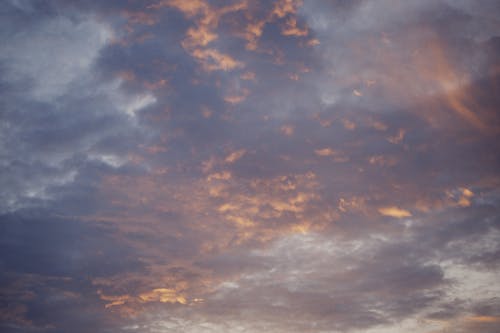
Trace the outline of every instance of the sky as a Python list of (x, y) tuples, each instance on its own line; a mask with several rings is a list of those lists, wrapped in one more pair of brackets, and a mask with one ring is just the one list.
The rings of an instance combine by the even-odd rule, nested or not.
[(7, 333), (167, 333), (387, 333), (416, 332), (499, 333), (500, 321), (500, 2), (495, 0), (106, 0), (3, 0), (0, 9), (0, 331)]

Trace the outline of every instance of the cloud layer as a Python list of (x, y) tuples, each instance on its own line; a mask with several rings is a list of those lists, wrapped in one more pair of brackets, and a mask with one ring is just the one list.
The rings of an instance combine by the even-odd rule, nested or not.
[(499, 264), (500, 260), (500, 130), (499, 101), (500, 7), (497, 1), (318, 1), (314, 0), (240, 1), (172, 0), (87, 2), (77, 1), (7, 0), (0, 12), (0, 268), (0, 327), (3, 332), (356, 332), (496, 332), (500, 322)]

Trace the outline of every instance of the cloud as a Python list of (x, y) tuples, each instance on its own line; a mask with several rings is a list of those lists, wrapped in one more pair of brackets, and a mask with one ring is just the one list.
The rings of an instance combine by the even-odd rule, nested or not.
[(231, 153), (227, 156), (226, 157), (224, 161), (227, 163), (233, 163), (237, 161), (237, 160), (241, 158), (246, 154), (246, 150), (242, 149), (240, 150), (238, 150)]
[(92, 19), (84, 19), (76, 23), (64, 17), (52, 19), (39, 23), (33, 33), (29, 34), (19, 32), (10, 36), (8, 42), (2, 47), (0, 61), (3, 62), (6, 73), (4, 80), (11, 82), (24, 82), (32, 87), (32, 96), (36, 99), (42, 101), (49, 101), (63, 95), (68, 89), (70, 84), (87, 74), (92, 64), (96, 59), (101, 48), (110, 40), (112, 33), (109, 27)]
[(154, 103), (156, 99), (149, 93), (124, 94), (121, 87), (122, 81), (112, 78), (101, 81), (95, 70), (101, 51), (109, 45), (112, 34), (110, 27), (88, 16), (79, 16), (72, 20), (64, 16), (45, 17), (35, 23), (28, 29), (9, 36), (9, 42), (5, 44), (0, 61), (5, 72), (4, 78), (9, 92), (3, 100), (4, 107), (2, 151), (5, 157), (3, 163), (8, 173), (3, 173), (0, 182), (10, 190), (1, 193), (2, 200), (1, 211), (6, 212), (28, 207), (43, 205), (44, 201), (54, 200), (56, 196), (51, 188), (69, 186), (79, 178), (83, 168), (74, 164), (76, 160), (100, 161), (112, 167), (123, 166), (129, 159), (118, 156), (120, 147), (115, 152), (101, 151), (98, 147), (100, 143), (127, 132), (132, 136), (138, 132), (134, 118), (127, 119), (124, 115), (133, 116), (140, 110)]
[(425, 1), (410, 3), (390, 0), (324, 1), (108, 1), (104, 2), (8, 0), (0, 14), (0, 34), (6, 42), (0, 46), (0, 267), (0, 330), (8, 332), (126, 331), (131, 332), (411, 332), (494, 332), (500, 315), (497, 284), (499, 265), (499, 178), (498, 55), (500, 49), (496, 1)]
[(386, 216), (394, 217), (398, 218), (411, 217), (412, 215), (408, 210), (402, 209), (398, 207), (391, 206), (389, 207), (383, 207), (378, 209), (379, 213)]

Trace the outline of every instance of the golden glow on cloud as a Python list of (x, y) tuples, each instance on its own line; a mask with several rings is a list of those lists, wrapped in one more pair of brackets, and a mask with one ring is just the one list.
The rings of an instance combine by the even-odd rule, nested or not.
[[(292, 0), (279, 0), (274, 3), (273, 9), (262, 17), (256, 18), (249, 14), (249, 21), (242, 32), (235, 33), (246, 40), (246, 49), (250, 51), (264, 51), (259, 49), (259, 40), (263, 33), (265, 26), (278, 20), (285, 20), (281, 26), (281, 31), (282, 35), (287, 36), (304, 37), (309, 35), (308, 26), (299, 27), (297, 21), (297, 11), (300, 6), (302, 6), (302, 1)], [(312, 39), (308, 41), (308, 46), (314, 46), (319, 44), (318, 39)], [(282, 61), (278, 60), (275, 62), (279, 63)], [(265, 52), (269, 52), (269, 50), (265, 50)]]
[(383, 207), (378, 209), (378, 212), (382, 215), (391, 217), (400, 218), (411, 217), (412, 215), (409, 211), (395, 206), (389, 206), (387, 207)]
[(179, 303), (184, 305), (187, 304), (187, 300), (182, 294), (178, 294), (175, 290), (166, 288), (157, 288), (139, 295), (138, 298), (141, 302), (150, 302), (173, 303)]
[(100, 299), (109, 303), (104, 304), (106, 309), (110, 308), (123, 306), (125, 305), (132, 309), (135, 305), (135, 303), (149, 303), (153, 302), (168, 303), (178, 303), (184, 305), (188, 304), (187, 303), (186, 297), (172, 289), (164, 288), (157, 288), (150, 291), (146, 292), (140, 294), (135, 297), (130, 295), (106, 295), (101, 291), (98, 292)]
[(294, 126), (288, 125), (283, 125), (280, 129), (281, 133), (286, 136), (292, 136), (294, 134), (294, 130), (295, 130)]
[(469, 317), (466, 319), (472, 322), (483, 323), (500, 323), (500, 317), (494, 316), (471, 316), (473, 317)]
[(410, 107), (420, 117), (436, 128), (453, 127), (462, 123), (486, 134), (499, 133), (499, 128), (489, 119), (495, 119), (490, 109), (480, 106), (481, 102), (471, 91), (470, 87), (474, 84), (474, 73), (468, 72), (456, 64), (456, 60), (451, 53), (452, 47), (435, 32), (427, 28), (415, 27), (409, 30), (406, 38), (393, 39), (384, 34), (380, 39), (353, 40), (351, 46), (353, 50), (351, 55), (354, 62), (362, 64), (368, 53), (378, 55), (370, 58), (370, 64), (362, 67), (359, 72), (349, 77), (336, 77), (344, 82), (343, 87), (351, 87), (354, 96), (360, 97), (366, 94), (358, 86), (363, 85), (370, 89), (374, 88), (388, 100), (403, 107)]
[[(246, 154), (246, 150), (235, 150), (221, 160), (211, 159), (205, 179), (186, 179), (172, 187), (165, 180), (165, 175), (151, 175), (144, 177), (117, 175), (104, 179), (102, 192), (118, 210), (87, 218), (116, 225), (121, 234), (138, 233), (150, 237), (166, 237), (173, 234), (179, 240), (193, 232), (203, 235), (199, 253), (191, 259), (181, 259), (161, 264), (162, 250), (150, 247), (148, 242), (133, 241), (134, 248), (146, 258), (150, 273), (147, 277), (140, 277), (141, 292), (117, 293), (100, 293), (100, 298), (107, 303), (105, 307), (126, 315), (140, 311), (141, 305), (157, 302), (184, 305), (196, 304), (194, 299), (200, 297), (213, 282), (202, 280), (187, 281), (167, 278), (169, 269), (177, 267), (200, 275), (200, 280), (208, 277), (206, 272), (201, 272), (191, 263), (205, 256), (248, 243), (267, 243), (283, 235), (296, 233), (304, 234), (314, 230), (318, 231), (337, 217), (334, 208), (314, 209), (323, 200), (317, 192), (318, 186), (315, 174), (311, 172), (304, 174), (279, 176), (268, 179), (254, 178), (250, 180), (234, 179), (229, 171), (219, 169), (233, 163)], [(94, 286), (123, 290), (125, 284), (140, 278), (133, 275), (127, 277), (117, 277), (94, 280)], [(165, 222), (162, 216), (173, 212), (186, 218), (181, 227)], [(135, 223), (138, 219), (142, 220), (140, 224)]]
[(187, 1), (181, 0), (163, 0), (151, 7), (157, 8), (164, 7), (168, 6), (173, 7), (179, 10), (189, 17), (194, 16), (208, 9), (208, 6), (205, 0), (191, 0)]
[(374, 121), (371, 125), (372, 127), (379, 131), (386, 131), (388, 128), (388, 126), (382, 122), (378, 121)]
[(209, 72), (211, 71), (220, 70), (227, 71), (235, 69), (244, 67), (243, 63), (234, 59), (230, 55), (221, 53), (215, 49), (194, 49), (191, 53), (193, 57), (200, 61), (202, 68)]
[(316, 149), (315, 152), (316, 155), (324, 157), (329, 156), (333, 156), (339, 153), (335, 151), (330, 148), (323, 148), (321, 149)]
[(105, 308), (111, 308), (109, 307), (119, 306), (124, 304), (132, 298), (128, 295), (110, 296), (108, 296), (101, 293), (103, 292), (99, 292), (99, 295), (101, 299), (107, 302), (110, 302), (105, 304)]
[(346, 119), (342, 119), (342, 123), (345, 129), (349, 130), (353, 130), (356, 129), (356, 123), (353, 122), (353, 121)]
[(207, 177), (207, 181), (218, 180), (229, 180), (232, 176), (230, 172), (228, 171), (221, 171), (223, 172), (212, 173), (214, 174), (209, 174)]
[(224, 15), (245, 9), (247, 5), (245, 1), (240, 2), (220, 8), (213, 8), (208, 2), (200, 0), (191, 1), (175, 0), (165, 0), (154, 6), (155, 8), (164, 7), (172, 7), (177, 9), (189, 18), (194, 19), (194, 26), (187, 29), (186, 37), (182, 42), (183, 48), (195, 58), (201, 65), (203, 69), (209, 72), (219, 70), (227, 71), (243, 67), (243, 63), (235, 59), (228, 54), (225, 54), (212, 47), (208, 47), (209, 44), (218, 39), (218, 35), (215, 31), (217, 28), (220, 20)]
[(278, 0), (275, 4), (272, 14), (277, 16), (278, 18), (282, 18), (288, 15), (289, 14), (294, 14), (297, 12), (297, 8), (301, 6), (302, 4), (302, 0)]
[(282, 34), (286, 36), (294, 36), (298, 37), (303, 36), (307, 36), (308, 32), (307, 28), (300, 29), (297, 25), (297, 21), (295, 17), (292, 17), (287, 20), (285, 25), (282, 29)]
[(467, 207), (471, 205), (471, 203), (470, 198), (474, 195), (471, 191), (467, 189), (463, 189), (463, 192), (458, 202), (458, 205), (462, 207)]
[(237, 150), (231, 153), (226, 157), (224, 161), (227, 163), (233, 163), (240, 159), (241, 158), (246, 154), (246, 150), (244, 149), (239, 149), (241, 150)]
[(404, 129), (399, 129), (397, 134), (393, 136), (388, 137), (387, 140), (391, 143), (396, 144), (400, 144), (404, 139), (406, 132)]
[(341, 163), (349, 161), (349, 157), (343, 152), (342, 151), (334, 150), (330, 148), (324, 148), (320, 149), (317, 149), (314, 151), (317, 156), (324, 157), (332, 157), (335, 162)]
[(267, 23), (266, 20), (261, 20), (252, 23), (252, 22), (247, 25), (245, 29), (245, 33), (243, 35), (247, 42), (246, 47), (246, 49), (251, 50), (253, 51), (257, 49), (258, 45), (258, 41), (263, 32), (263, 29), (266, 23)]
[(489, 131), (489, 127), (480, 117), (477, 113), (468, 107), (474, 103), (462, 85), (467, 81), (467, 77), (462, 73), (458, 72), (453, 66), (446, 54), (444, 45), (436, 39), (431, 40), (426, 55), (432, 60), (429, 64), (429, 59), (418, 58), (417, 65), (422, 74), (424, 80), (437, 83), (437, 88), (439, 92), (444, 93), (445, 100), (449, 107), (470, 124), (478, 129), (485, 131)]
[(246, 100), (246, 99), (250, 93), (251, 92), (247, 89), (241, 89), (238, 94), (226, 96), (224, 97), (224, 101), (230, 104), (237, 104), (241, 103)]
[(202, 46), (206, 46), (211, 42), (217, 39), (217, 34), (204, 27), (198, 27), (196, 28), (190, 27), (186, 33), (187, 39), (183, 42), (183, 46), (187, 48), (191, 47)]
[(307, 45), (310, 46), (315, 46), (320, 45), (320, 41), (319, 40), (315, 38), (316, 39), (312, 39), (307, 42)]

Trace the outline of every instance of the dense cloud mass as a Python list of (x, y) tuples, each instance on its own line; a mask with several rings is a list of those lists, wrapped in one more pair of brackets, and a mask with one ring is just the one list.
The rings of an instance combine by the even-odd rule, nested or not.
[(37, 0), (5, 0), (0, 11), (0, 330), (7, 333), (36, 332), (182, 332), (315, 333), (338, 332), (495, 333), (500, 325), (500, 83), (500, 2), (493, 0), (352, 1), (290, 0), (131, 0), (127, 1)]

